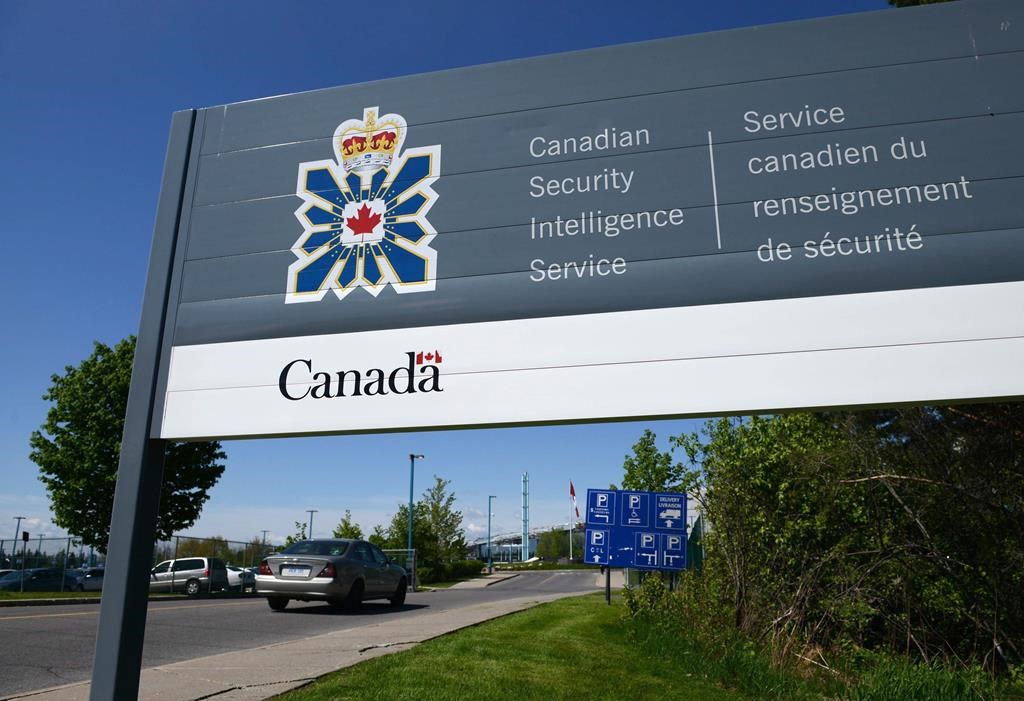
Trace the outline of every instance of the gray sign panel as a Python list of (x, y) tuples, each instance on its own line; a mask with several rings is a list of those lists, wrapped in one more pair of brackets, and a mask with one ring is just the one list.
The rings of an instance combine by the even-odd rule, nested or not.
[[(200, 113), (200, 156), (195, 170), (173, 344), (179, 345), (420, 326), (1021, 280), (1024, 276), (1024, 138), (1024, 94), (1015, 88), (1024, 69), (1024, 41), (1009, 26), (1024, 20), (1019, 2), (962, 2), (926, 12), (886, 12), (651, 42), (381, 81), (208, 109)], [(434, 201), (427, 218), (434, 231), (433, 290), (426, 294), (396, 294), (397, 283), (373, 295), (356, 288), (341, 301), (332, 294), (308, 304), (287, 304), (289, 272), (304, 225), (295, 210), (319, 200), (316, 215), (347, 221), (328, 203), (337, 184), (325, 176), (309, 181), (309, 200), (296, 194), (301, 163), (336, 161), (334, 129), (370, 108), (405, 118), (404, 150), (440, 146)], [(327, 288), (341, 274), (326, 257), (319, 275)], [(399, 173), (391, 187), (399, 191), (419, 176)], [(351, 287), (369, 286), (373, 277), (356, 275)], [(350, 246), (337, 237), (334, 262)]]

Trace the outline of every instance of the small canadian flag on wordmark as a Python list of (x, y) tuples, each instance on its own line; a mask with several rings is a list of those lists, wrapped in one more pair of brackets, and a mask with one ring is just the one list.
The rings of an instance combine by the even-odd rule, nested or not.
[(442, 356), (439, 351), (435, 350), (436, 351), (424, 353), (422, 351), (416, 354), (416, 365), (422, 365), (425, 363), (430, 364), (441, 364), (443, 361)]

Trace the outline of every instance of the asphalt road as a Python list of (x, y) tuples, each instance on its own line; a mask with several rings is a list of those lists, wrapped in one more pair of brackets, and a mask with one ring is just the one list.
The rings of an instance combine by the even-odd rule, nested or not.
[[(405, 606), (394, 610), (385, 602), (366, 602), (359, 614), (340, 613), (323, 604), (291, 602), (285, 612), (273, 613), (262, 598), (203, 599), (180, 601), (150, 601), (148, 610), (142, 666), (148, 667), (304, 638), (363, 625), (381, 616), (412, 616), (440, 612), (474, 604), (536, 594), (597, 591), (595, 572), (579, 570), (575, 571), (524, 573), (517, 577), (483, 588), (442, 590), (409, 594)], [(0, 698), (84, 680), (90, 677), (99, 605), (92, 604), (0, 608)]]

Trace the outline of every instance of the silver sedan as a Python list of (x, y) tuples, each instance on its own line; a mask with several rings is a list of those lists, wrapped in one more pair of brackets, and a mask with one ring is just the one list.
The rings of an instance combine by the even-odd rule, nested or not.
[(387, 599), (394, 607), (404, 604), (407, 588), (407, 574), (403, 568), (395, 564), (376, 546), (366, 541), (342, 539), (315, 539), (299, 541), (261, 561), (256, 578), (256, 593), (266, 597), (270, 608), (276, 611), (284, 610), (290, 600), (311, 601), (326, 601), (335, 606), (355, 610), (364, 600)]

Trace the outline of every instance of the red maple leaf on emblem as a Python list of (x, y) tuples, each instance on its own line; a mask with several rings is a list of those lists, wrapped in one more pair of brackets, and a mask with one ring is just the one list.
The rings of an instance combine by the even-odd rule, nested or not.
[(365, 204), (357, 211), (356, 216), (346, 219), (346, 225), (355, 235), (363, 235), (372, 233), (374, 229), (381, 221), (381, 215), (373, 213), (371, 209)]

